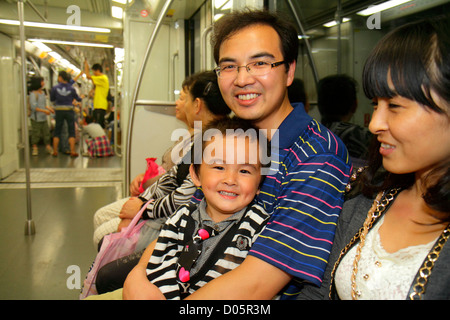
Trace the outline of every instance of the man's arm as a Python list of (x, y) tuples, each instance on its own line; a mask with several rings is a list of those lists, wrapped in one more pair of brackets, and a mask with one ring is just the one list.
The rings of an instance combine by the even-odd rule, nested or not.
[(277, 268), (253, 256), (247, 256), (243, 263), (233, 270), (215, 279), (204, 286), (188, 297), (187, 299), (194, 300), (264, 300), (271, 299), (279, 293), (283, 287), (287, 285), (292, 278), (292, 276)]
[(159, 291), (148, 279), (146, 275), (146, 268), (153, 251), (157, 241), (156, 238), (145, 250), (138, 263), (132, 270), (128, 275), (125, 281), (123, 289), (123, 300), (129, 300), (154, 299), (155, 295), (155, 289)]
[(73, 80), (75, 83), (77, 81), (84, 72), (82, 70)]
[(55, 93), (55, 89), (53, 86), (50, 91), (50, 100), (53, 104), (54, 103), (56, 99)]
[(90, 70), (88, 62), (85, 59), (84, 64), (84, 73), (85, 73), (87, 78), (92, 80), (92, 78), (90, 74)]

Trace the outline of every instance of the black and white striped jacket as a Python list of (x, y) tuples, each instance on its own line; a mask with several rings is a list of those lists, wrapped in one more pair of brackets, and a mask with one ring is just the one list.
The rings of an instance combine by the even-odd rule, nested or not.
[(269, 217), (262, 207), (256, 204), (249, 205), (240, 218), (235, 220), (230, 227), (225, 228), (214, 248), (210, 249), (207, 253), (201, 252), (205, 255), (197, 260), (203, 263), (195, 267), (195, 274), (191, 275), (189, 283), (177, 282), (177, 262), (186, 244), (197, 233), (200, 223), (191, 216), (203, 202), (198, 205), (192, 204), (182, 206), (168, 220), (161, 231), (154, 250), (147, 267), (147, 278), (158, 287), (167, 299), (181, 299), (185, 296), (193, 293), (210, 281), (227, 272), (232, 270), (244, 261), (253, 243), (264, 227)]

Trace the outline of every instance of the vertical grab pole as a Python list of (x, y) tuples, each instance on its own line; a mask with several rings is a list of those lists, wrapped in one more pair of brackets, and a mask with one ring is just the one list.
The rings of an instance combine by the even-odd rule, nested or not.
[(335, 20), (337, 21), (338, 25), (337, 24), (338, 29), (337, 56), (337, 74), (341, 74), (342, 65), (341, 61), (342, 53), (342, 42), (341, 44), (342, 38), (341, 34), (342, 16), (342, 9), (341, 0), (338, 0), (337, 9), (335, 16)]
[(27, 117), (27, 103), (26, 68), (25, 43), (24, 13), (24, 9), (23, 0), (18, 0), (18, 14), (20, 22), (19, 29), (20, 33), (21, 61), (22, 84), (23, 102), (23, 106), (22, 129), (23, 130), (25, 139), (24, 144), (25, 148), (24, 149), (25, 164), (26, 186), (27, 212), (27, 219), (25, 227), (25, 235), (31, 235), (35, 234), (35, 225), (32, 219), (31, 197), (30, 178), (30, 152)]
[(175, 99), (176, 97), (175, 93), (176, 85), (176, 72), (175, 59), (179, 57), (179, 53), (177, 50), (172, 56), (172, 81), (171, 96), (172, 96), (174, 101), (177, 99)]
[(207, 47), (206, 49), (207, 43), (207, 37), (211, 32), (213, 28), (212, 25), (203, 30), (201, 37), (201, 42), (200, 44), (201, 48), (200, 53), (201, 51), (201, 69), (202, 71), (206, 70), (207, 58)]
[(125, 156), (126, 156), (125, 184), (124, 188), (125, 192), (125, 196), (129, 194), (129, 188), (131, 171), (130, 160), (131, 147), (132, 133), (132, 129), (134, 121), (134, 116), (136, 105), (137, 98), (139, 93), (140, 86), (142, 81), (143, 73), (145, 69), (149, 55), (154, 43), (162, 21), (171, 5), (174, 0), (167, 0), (164, 5), (160, 13), (156, 24), (150, 39), (145, 53), (137, 80), (131, 104), (127, 132), (127, 140)]
[[(310, 44), (308, 39), (305, 37), (304, 39), (310, 64), (312, 70), (316, 85), (317, 86), (319, 79), (318, 73), (312, 56), (312, 52)], [(305, 31), (302, 24), (292, 3), (291, 0), (286, 0), (293, 14), (302, 34), (302, 35), (306, 36)]]
[[(122, 150), (118, 151), (120, 147), (119, 148), (118, 141), (118, 126), (119, 106), (119, 96), (118, 92), (117, 75), (117, 65), (119, 61), (115, 61), (114, 66), (114, 86), (115, 90), (114, 103), (114, 132), (113, 136), (114, 140), (114, 151), (116, 156), (122, 157)], [(123, 63), (123, 61), (120, 61), (120, 63)]]

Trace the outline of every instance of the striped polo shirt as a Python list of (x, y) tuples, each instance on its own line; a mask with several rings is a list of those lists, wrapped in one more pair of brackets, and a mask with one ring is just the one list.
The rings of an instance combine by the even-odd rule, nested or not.
[(301, 288), (301, 282), (308, 281), (320, 286), (329, 256), (334, 237), (337, 222), (344, 199), (344, 191), (351, 172), (351, 162), (346, 148), (340, 139), (324, 126), (313, 119), (305, 112), (302, 104), (297, 104), (278, 129), (279, 139), (279, 148), (271, 152), (278, 152), (276, 166), (272, 162), (271, 173), (265, 179), (257, 200), (272, 217), (248, 253), (286, 272), (294, 277), (281, 298), (294, 298)]

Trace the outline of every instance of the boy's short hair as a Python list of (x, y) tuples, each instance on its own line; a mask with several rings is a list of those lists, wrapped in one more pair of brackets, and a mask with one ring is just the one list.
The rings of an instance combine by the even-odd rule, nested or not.
[[(241, 119), (235, 116), (231, 118), (226, 118), (210, 122), (204, 129), (204, 133), (210, 129), (218, 130), (224, 137), (227, 133), (227, 130), (232, 130), (236, 135), (240, 132), (236, 130), (241, 130), (245, 136), (249, 131), (253, 131), (257, 134), (254, 135), (258, 142), (261, 147), (261, 139), (267, 139), (264, 135), (258, 134), (258, 129), (251, 122), (247, 120)], [(201, 144), (201, 154), (196, 157), (195, 152), (191, 152), (192, 157), (191, 162), (193, 165), (195, 173), (198, 175), (200, 170), (200, 166), (203, 161), (203, 152), (206, 146), (207, 141), (203, 139), (202, 135), (197, 135), (194, 140), (194, 144)], [(270, 150), (269, 141), (265, 140), (265, 142), (268, 147), (267, 149)], [(201, 156), (202, 161), (194, 161), (199, 156)], [(262, 167), (270, 166), (270, 162), (269, 164), (261, 164)], [(196, 148), (192, 148), (193, 151), (197, 150)]]
[(101, 72), (103, 72), (102, 66), (99, 64), (97, 63), (92, 66), (92, 70), (97, 70)]

